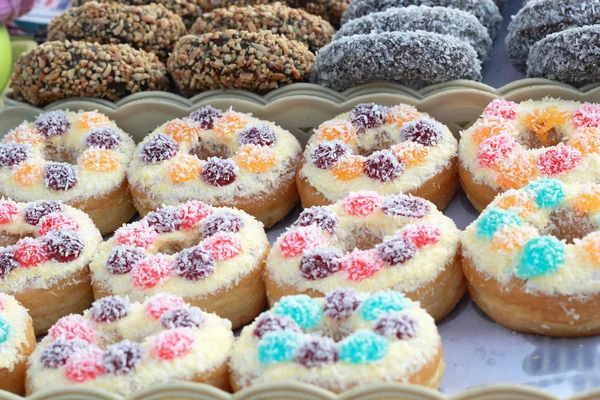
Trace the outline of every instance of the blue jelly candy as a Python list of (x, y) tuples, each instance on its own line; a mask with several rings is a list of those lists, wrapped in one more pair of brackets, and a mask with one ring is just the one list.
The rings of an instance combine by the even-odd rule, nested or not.
[(322, 307), (318, 302), (306, 295), (296, 295), (294, 296), (288, 296), (284, 297), (274, 306), (272, 311), (276, 314), (290, 317), (293, 320), (303, 329), (311, 329), (321, 321), (322, 317)]
[(563, 184), (559, 181), (554, 179), (539, 179), (527, 185), (527, 188), (535, 193), (536, 197), (536, 202), (539, 208), (552, 208), (561, 204), (566, 196)]
[(364, 320), (369, 321), (374, 321), (381, 315), (386, 313), (403, 310), (409, 302), (401, 293), (390, 291), (384, 291), (375, 293), (365, 300), (360, 306), (360, 312)]
[(515, 212), (492, 208), (479, 217), (477, 222), (476, 229), (478, 236), (487, 239), (492, 239), (495, 232), (503, 226), (514, 225), (521, 225), (522, 220)]
[(529, 240), (524, 246), (521, 260), (516, 272), (517, 277), (521, 279), (527, 279), (538, 276), (551, 274), (557, 270), (565, 261), (565, 244), (554, 237), (548, 236), (543, 236)]
[(363, 331), (357, 331), (344, 339), (339, 344), (339, 356), (341, 361), (355, 364), (360, 363), (368, 363), (378, 361), (385, 357), (388, 352), (389, 344), (387, 339), (371, 331), (361, 330)]
[(8, 338), (10, 334), (11, 330), (11, 327), (7, 320), (2, 317), (0, 317), (0, 343), (1, 343), (5, 342)]
[(291, 361), (294, 359), (294, 354), (301, 341), (301, 336), (299, 333), (286, 331), (280, 331), (276, 332), (271, 332), (265, 335), (258, 343), (258, 353), (259, 361), (264, 364), (268, 364), (280, 362)]

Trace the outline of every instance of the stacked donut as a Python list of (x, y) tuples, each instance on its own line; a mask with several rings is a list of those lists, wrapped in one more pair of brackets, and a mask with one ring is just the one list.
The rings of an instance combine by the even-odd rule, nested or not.
[(508, 52), (514, 65), (521, 70), (526, 70), (529, 77), (541, 77), (577, 85), (600, 81), (600, 73), (597, 67), (600, 61), (600, 0), (538, 0), (527, 2), (512, 20), (509, 26), (506, 41)]
[(344, 90), (359, 84), (380, 80), (398, 82), (408, 86), (419, 87), (457, 79), (481, 80), (481, 63), (485, 60), (502, 18), (497, 5), (491, 0), (398, 0), (390, 1), (368, 0), (355, 0), (349, 5), (342, 18), (342, 25), (332, 42), (317, 53), (311, 81), (338, 90)]

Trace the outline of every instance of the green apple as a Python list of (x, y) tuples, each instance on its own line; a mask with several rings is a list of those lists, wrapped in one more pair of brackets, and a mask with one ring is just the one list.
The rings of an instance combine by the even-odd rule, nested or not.
[(11, 73), (12, 65), (12, 50), (10, 41), (7, 29), (4, 25), (0, 24), (0, 95), (4, 91), (8, 82)]

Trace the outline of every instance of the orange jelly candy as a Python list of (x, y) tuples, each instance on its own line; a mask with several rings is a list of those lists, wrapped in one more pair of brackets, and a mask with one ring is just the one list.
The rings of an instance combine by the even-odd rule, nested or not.
[(40, 142), (44, 140), (44, 139), (36, 129), (31, 127), (20, 126), (9, 132), (6, 136), (5, 140), (8, 142), (14, 142), (33, 145)]
[(167, 168), (167, 173), (170, 180), (174, 183), (183, 183), (195, 179), (199, 177), (202, 169), (201, 162), (196, 156), (184, 154), (171, 161)]
[(85, 168), (92, 171), (103, 172), (113, 171), (117, 169), (118, 165), (118, 160), (116, 154), (110, 150), (95, 148), (90, 148), (83, 152), (80, 157), (80, 164)]
[(192, 141), (194, 138), (198, 137), (201, 131), (201, 128), (197, 126), (194, 126), (183, 120), (179, 119), (175, 119), (167, 123), (164, 128), (164, 133), (180, 143), (184, 141)]
[(322, 123), (317, 129), (319, 139), (324, 141), (339, 140), (347, 144), (351, 144), (354, 140), (355, 131), (352, 125), (349, 121), (337, 120), (333, 120)]
[(404, 165), (409, 166), (413, 166), (423, 162), (429, 153), (429, 149), (425, 146), (419, 143), (414, 142), (410, 141), (405, 141), (392, 147), (392, 152)]
[(229, 111), (224, 114), (218, 121), (214, 129), (216, 134), (223, 139), (225, 139), (235, 134), (245, 127), (249, 123), (245, 114)]
[(12, 179), (18, 184), (22, 186), (31, 186), (42, 181), (44, 173), (44, 169), (42, 164), (36, 163), (22, 163), (14, 168), (12, 172)]
[(573, 205), (574, 209), (580, 213), (594, 213), (600, 211), (600, 185), (594, 184), (581, 191), (578, 195), (574, 200)]
[(597, 152), (600, 150), (600, 130), (596, 128), (589, 128), (587, 129), (579, 130), (575, 132), (571, 140), (568, 144), (572, 147), (578, 150), (583, 154), (587, 154)]
[(492, 245), (497, 250), (504, 251), (509, 253), (520, 250), (528, 240), (534, 237), (535, 233), (520, 226), (501, 227), (495, 234), (492, 239)]
[(254, 145), (252, 144), (246, 144), (248, 145), (243, 145), (237, 153), (237, 160), (240, 167), (251, 172), (260, 173), (270, 169), (276, 164), (275, 156), (271, 149), (265, 146)]
[(94, 111), (90, 112), (87, 112), (80, 115), (78, 119), (79, 126), (83, 129), (89, 129), (97, 127), (107, 127), (111, 125), (111, 120), (105, 115)]
[(566, 113), (559, 111), (556, 106), (540, 109), (539, 109), (528, 115), (525, 122), (529, 129), (539, 136), (541, 143), (548, 146), (548, 133), (554, 128), (565, 123), (567, 119)]
[(596, 264), (600, 264), (600, 232), (593, 232), (584, 237), (581, 241), (580, 244), (585, 252), (592, 261)]
[(422, 113), (419, 112), (415, 107), (407, 105), (399, 105), (393, 107), (389, 109), (387, 120), (386, 122), (394, 125), (399, 128), (405, 123), (413, 121), (418, 119), (422, 117)]
[(520, 217), (525, 218), (535, 209), (535, 204), (527, 193), (519, 192), (515, 192), (513, 193), (509, 193), (501, 196), (495, 204), (495, 206), (501, 209), (508, 210), (513, 209)]
[(334, 165), (332, 169), (332, 173), (338, 180), (346, 182), (358, 178), (363, 172), (365, 163), (362, 157), (358, 156), (349, 156), (339, 159)]
[(497, 184), (503, 189), (517, 189), (526, 185), (534, 174), (536, 164), (525, 152), (515, 152), (498, 161), (494, 168), (497, 173), (496, 180)]
[(482, 122), (476, 127), (475, 127), (472, 135), (474, 143), (478, 146), (485, 140), (493, 136), (498, 135), (507, 130), (510, 129), (510, 123), (503, 119), (497, 118), (489, 118)]

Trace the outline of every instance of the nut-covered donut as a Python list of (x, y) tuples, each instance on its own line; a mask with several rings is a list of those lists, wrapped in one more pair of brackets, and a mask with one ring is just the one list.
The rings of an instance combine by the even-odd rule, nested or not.
[(531, 47), (527, 64), (527, 77), (541, 77), (580, 86), (586, 84), (600, 81), (600, 51), (600, 25), (591, 25), (579, 28), (573, 28), (549, 35)]
[(27, 394), (33, 394), (47, 389), (65, 387), (97, 388), (123, 396), (128, 396), (158, 384), (186, 381), (208, 384), (224, 390), (229, 390), (227, 362), (234, 338), (229, 321), (186, 304), (181, 297), (164, 293), (151, 297), (142, 303), (115, 296), (98, 300), (81, 315), (72, 314), (62, 318), (53, 326), (29, 359), (27, 373)]
[(132, 6), (128, 4), (87, 2), (80, 7), (75, 7), (54, 18), (48, 26), (48, 41), (63, 41), (67, 40), (76, 41), (95, 42), (103, 44), (127, 44), (134, 48), (139, 49), (156, 54), (161, 60), (165, 61), (179, 37), (186, 34), (186, 28), (180, 17), (174, 14), (159, 4), (153, 4), (142, 6)]
[(95, 43), (63, 41), (52, 41), (43, 44), (21, 55), (15, 64), (11, 84), (14, 98), (39, 106), (65, 98), (76, 97), (92, 97), (116, 101), (130, 94), (145, 91), (168, 90), (168, 80), (165, 66), (154, 54), (134, 49), (128, 45), (122, 44), (103, 45)]
[(189, 303), (229, 319), (236, 328), (250, 321), (259, 314), (266, 304), (265, 290), (261, 277), (269, 247), (267, 237), (260, 223), (243, 211), (227, 208), (213, 208), (197, 200), (177, 206), (167, 206), (150, 213), (140, 221), (124, 226), (116, 231), (114, 236), (100, 246), (91, 264), (95, 299), (113, 295), (118, 295), (134, 300), (139, 300), (157, 293), (166, 292), (180, 295)]
[(546, 0), (530, 2), (523, 6), (510, 22), (506, 39), (506, 46), (511, 60), (515, 66), (522, 70), (526, 69), (530, 48), (537, 42), (550, 34), (562, 31), (569, 28), (580, 27), (587, 25), (592, 25), (600, 23), (600, 0)]
[(400, 7), (406, 7), (412, 5), (438, 7), (446, 7), (466, 11), (474, 15), (487, 29), (491, 38), (494, 39), (502, 20), (498, 7), (493, 0), (353, 0), (345, 12), (342, 18), (342, 24), (359, 17), (391, 8)]
[(110, 233), (133, 217), (135, 211), (126, 178), (127, 169), (136, 148), (132, 138), (116, 126), (106, 115), (96, 112), (73, 112), (57, 110), (40, 114), (34, 122), (25, 122), (7, 134), (0, 142), (0, 194), (18, 201), (59, 200), (88, 213), (102, 234)]
[(301, 153), (300, 144), (292, 134), (270, 122), (257, 119), (249, 115), (232, 111), (223, 112), (208, 106), (193, 112), (187, 117), (170, 121), (159, 127), (141, 142), (128, 171), (129, 182), (136, 207), (143, 216), (164, 204), (176, 205), (191, 199), (198, 199), (212, 205), (234, 207), (248, 212), (268, 227), (283, 219), (297, 203), (298, 195), (295, 180), (295, 172)]
[(27, 311), (14, 297), (6, 294), (0, 293), (0, 391), (5, 391), (19, 395), (25, 395), (25, 378), (27, 358), (34, 351), (36, 344), (36, 340), (32, 324), (32, 320)]
[(357, 105), (350, 111), (323, 123), (317, 128), (306, 146), (296, 179), (303, 207), (331, 204), (346, 197), (350, 191), (370, 190), (383, 194), (408, 193), (431, 201), (442, 210), (448, 205), (458, 186), (456, 168), (456, 157), (457, 141), (447, 127), (413, 107), (405, 104), (389, 107), (369, 103)]
[(598, 224), (600, 213), (600, 184), (567, 184), (555, 179), (542, 178), (532, 182), (520, 190), (510, 190), (498, 196), (464, 232), (462, 238), (463, 266), (472, 298), (484, 312), (503, 326), (516, 331), (553, 336), (587, 336), (600, 334), (600, 283), (597, 278), (597, 272), (600, 265), (600, 230)]
[(321, 296), (337, 288), (352, 288), (362, 292), (374, 292), (378, 290), (393, 290), (402, 292), (422, 305), (436, 320), (440, 320), (450, 312), (462, 297), (466, 288), (460, 265), (460, 233), (453, 221), (438, 211), (432, 203), (417, 197), (404, 195), (380, 196), (373, 192), (352, 192), (342, 201), (329, 206), (306, 208), (292, 228), (280, 236), (273, 246), (268, 258), (264, 277), (269, 301), (272, 305), (283, 296), (293, 294), (307, 294), (311, 296)]
[(477, 52), (481, 60), (485, 59), (492, 46), (492, 41), (486, 29), (473, 14), (461, 10), (444, 7), (411, 6), (400, 8), (391, 8), (384, 11), (370, 14), (352, 20), (343, 25), (334, 36), (333, 41), (342, 37), (363, 34), (400, 31), (404, 32), (411, 31), (424, 31), (453, 36), (472, 45)]
[(244, 328), (234, 346), (229, 364), (231, 373), (230, 380), (235, 391), (256, 384), (293, 380), (318, 386), (333, 392), (338, 393), (359, 385), (388, 382), (408, 383), (434, 388), (438, 388), (444, 369), (440, 336), (432, 317), (415, 303), (396, 292), (381, 291), (373, 294), (363, 294), (345, 289), (331, 292), (324, 298), (315, 299), (302, 295), (284, 297), (269, 311), (264, 313), (252, 324)]
[(215, 89), (243, 89), (263, 93), (291, 83), (308, 80), (314, 64), (314, 55), (304, 43), (288, 39), (284, 36), (275, 35), (269, 31), (260, 30), (255, 32), (230, 30), (222, 32), (207, 33), (200, 36), (185, 35), (176, 45), (167, 63), (167, 68), (179, 90), (185, 97), (191, 97), (203, 91)]
[(479, 119), (468, 129), (462, 132), (459, 144), (459, 172), (462, 186), (472, 204), (480, 212), (493, 200), (496, 195), (509, 189), (517, 189), (540, 177), (554, 178), (571, 183), (600, 182), (600, 105), (558, 100), (549, 98), (541, 101), (528, 101), (516, 103), (502, 99), (495, 100), (488, 105)]
[(30, 203), (19, 203), (9, 200), (0, 200), (0, 292), (13, 295), (31, 314), (36, 335), (43, 334), (61, 317), (71, 313), (81, 312), (90, 306), (93, 299), (91, 282), (88, 265), (102, 240), (100, 233), (86, 214), (74, 208), (55, 201), (42, 200)]
[(415, 32), (389, 32), (349, 36), (334, 41), (320, 50), (317, 54), (311, 77), (312, 82), (340, 91), (348, 89), (360, 84), (376, 81), (390, 81), (413, 87), (421, 87), (458, 79), (481, 80), (481, 65), (476, 52), (470, 44), (453, 36), (421, 31)]
[(249, 6), (231, 6), (214, 10), (203, 14), (191, 28), (191, 34), (200, 35), (217, 31), (224, 31), (230, 29), (241, 31), (243, 30), (253, 32), (260, 30), (270, 31), (274, 34), (284, 35), (290, 40), (295, 40), (305, 43), (311, 51), (315, 52), (322, 47), (329, 43), (335, 30), (331, 25), (320, 17), (311, 14), (301, 9), (294, 9), (277, 2), (272, 4)]

